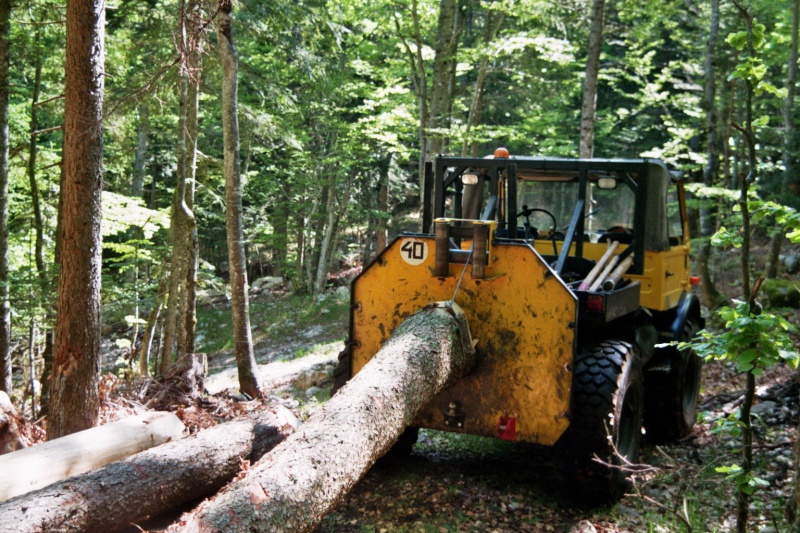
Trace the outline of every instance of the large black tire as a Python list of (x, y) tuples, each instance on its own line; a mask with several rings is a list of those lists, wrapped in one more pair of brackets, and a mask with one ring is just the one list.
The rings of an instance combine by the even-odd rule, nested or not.
[(571, 424), (562, 439), (565, 474), (572, 495), (590, 502), (612, 501), (621, 497), (630, 485), (625, 464), (636, 462), (641, 444), (643, 408), (643, 389), (640, 359), (631, 345), (620, 341), (605, 341), (582, 349), (574, 361), (571, 414)]
[(408, 426), (398, 439), (384, 455), (377, 462), (378, 466), (393, 466), (408, 459), (418, 439), (419, 433), (419, 427), (413, 426)]
[[(645, 373), (645, 407), (644, 424), (648, 440), (657, 443), (675, 441), (690, 434), (696, 421), (700, 390), (702, 362), (698, 355), (692, 349), (678, 350), (675, 346), (661, 349), (651, 371)], [(694, 337), (698, 329), (697, 322), (691, 319), (686, 321), (679, 341), (687, 341)]]
[(349, 340), (347, 340), (343, 349), (338, 355), (338, 361), (333, 373), (333, 381), (331, 391), (331, 397), (348, 382), (351, 376), (351, 350)]

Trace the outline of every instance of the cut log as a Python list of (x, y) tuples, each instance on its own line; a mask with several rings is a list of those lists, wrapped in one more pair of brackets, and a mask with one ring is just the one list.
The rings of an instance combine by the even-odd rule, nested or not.
[(311, 417), (301, 428), (249, 470), (242, 479), (232, 484), (188, 514), (170, 531), (227, 532), (245, 531), (296, 532), (311, 530), (393, 444), (418, 412), (438, 393), (464, 374), (474, 363), (474, 349), (463, 313), (453, 304), (435, 304), (406, 319), (370, 362)]
[(175, 414), (166, 412), (153, 412), (134, 416), (115, 422), (75, 433), (70, 435), (0, 456), (0, 502), (5, 500), (91, 470), (169, 441), (184, 438), (185, 427)]
[(8, 395), (5, 391), (0, 390), (0, 455), (15, 451), (27, 447), (19, 429), (21, 418), (12, 403)]
[(211, 494), (233, 479), (249, 461), (255, 461), (284, 439), (297, 427), (297, 421), (290, 411), (280, 406), (271, 411), (265, 411), (199, 432), (187, 438), (150, 449), (127, 459), (15, 498), (0, 504), (0, 521), (4, 532), (111, 532), (183, 504)]

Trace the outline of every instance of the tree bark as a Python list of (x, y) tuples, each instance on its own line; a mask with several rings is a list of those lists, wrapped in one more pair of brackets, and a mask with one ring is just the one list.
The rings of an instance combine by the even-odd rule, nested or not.
[[(717, 127), (718, 123), (716, 107), (716, 80), (714, 67), (716, 59), (715, 49), (719, 30), (720, 16), (719, 0), (711, 0), (711, 19), (704, 66), (705, 76), (704, 101), (704, 109), (706, 113), (707, 145), (708, 160), (704, 173), (704, 184), (709, 187), (714, 185), (718, 182), (719, 174), (719, 143)], [(698, 256), (698, 267), (702, 282), (701, 286), (706, 305), (710, 307), (715, 307), (722, 297), (715, 285), (709, 264), (711, 257), (711, 248), (710, 237), (714, 233), (716, 224), (714, 220), (715, 210), (709, 207), (700, 207), (700, 219), (701, 235), (707, 239), (701, 244)]]
[(142, 198), (144, 189), (144, 180), (146, 172), (146, 159), (148, 143), (149, 117), (149, 105), (146, 95), (143, 100), (139, 103), (138, 110), (137, 139), (137, 146), (135, 151), (130, 193), (133, 198)]
[(477, 141), (470, 139), (470, 133), (472, 129), (480, 125), (482, 114), (485, 89), (489, 68), (489, 47), (496, 37), (504, 19), (504, 14), (490, 8), (487, 13), (486, 26), (483, 39), (484, 43), (482, 50), (472, 101), (470, 105), (461, 152), (461, 156), (468, 156), (477, 157), (479, 144)]
[(9, 69), (10, 23), (11, 4), (10, 0), (0, 0), (0, 391), (4, 391), (11, 395), (12, 391), (12, 365), (10, 345), (11, 323), (9, 292), (9, 265), (8, 261), (9, 239), (8, 221), (9, 179)]
[(298, 532), (311, 530), (322, 518), (352, 487), (379, 457), (387, 451), (419, 411), (440, 391), (452, 383), (470, 368), (474, 360), (474, 349), (463, 313), (457, 306), (445, 307), (447, 303), (428, 307), (405, 320), (372, 360), (330, 400), (323, 405), (300, 429), (248, 471), (243, 479), (234, 483), (184, 517), (176, 530), (191, 532), (246, 531)]
[(784, 104), (784, 152), (783, 156), (784, 168), (784, 179), (785, 189), (794, 197), (795, 203), (792, 207), (800, 207), (800, 199), (800, 176), (796, 174), (797, 140), (795, 136), (794, 105), (798, 75), (798, 41), (800, 9), (798, 0), (792, 0), (792, 12), (791, 39), (787, 78), (787, 94)]
[[(785, 200), (786, 204), (796, 208), (800, 206), (800, 178), (795, 175), (796, 166), (795, 159), (797, 155), (795, 133), (794, 109), (796, 86), (798, 75), (798, 0), (793, 0), (792, 5), (792, 13), (791, 36), (786, 87), (788, 92), (784, 102), (783, 116), (784, 122), (784, 142), (783, 159), (784, 167), (782, 191), (786, 191)], [(771, 238), (769, 252), (766, 267), (766, 276), (771, 279), (777, 277), (780, 260), (780, 254), (784, 239), (784, 231), (777, 231)]]
[(380, 164), (380, 183), (378, 199), (378, 210), (381, 212), (382, 216), (378, 218), (376, 226), (377, 238), (375, 256), (379, 255), (388, 245), (388, 217), (390, 216), (389, 203), (389, 169), (391, 165), (392, 158), (390, 153)]
[(0, 457), (0, 502), (14, 497), (125, 458), (157, 445), (182, 438), (185, 430), (184, 426), (175, 414), (167, 412), (148, 412), (43, 443)]
[(229, 257), (234, 348), (241, 391), (254, 398), (261, 393), (256, 374), (256, 366), (251, 335), (249, 311), (248, 286), (243, 227), (242, 186), (240, 171), (240, 160), (237, 93), (238, 87), (238, 59), (233, 40), (231, 15), (232, 9), (232, 0), (221, 0), (219, 9), (217, 30), (219, 53), (223, 69), (222, 96), (222, 110), (224, 141), (224, 163), (225, 175), (227, 236)]
[(190, 0), (187, 7), (186, 23), (189, 38), (187, 55), (188, 69), (188, 77), (186, 111), (186, 124), (185, 167), (186, 176), (185, 193), (185, 202), (188, 210), (192, 215), (186, 237), (184, 253), (186, 257), (186, 273), (184, 295), (182, 302), (180, 326), (178, 337), (178, 350), (180, 354), (194, 353), (196, 348), (195, 341), (196, 325), (197, 273), (199, 258), (199, 243), (198, 232), (194, 210), (196, 186), (199, 98), (203, 47), (203, 20), (200, 1)]
[(152, 343), (160, 314), (163, 306), (164, 294), (166, 290), (166, 281), (162, 280), (160, 284), (150, 313), (144, 331), (142, 341), (139, 352), (139, 358), (138, 362), (139, 368), (139, 374), (142, 376), (150, 376), (150, 358)]
[(49, 438), (54, 438), (92, 427), (98, 423), (100, 401), (98, 387), (99, 375), (101, 315), (100, 300), (101, 274), (101, 234), (100, 230), (102, 177), (102, 112), (104, 68), (104, 46), (105, 4), (97, 0), (88, 1), (68, 0), (66, 12), (66, 60), (63, 163), (61, 258), (51, 395), (47, 429)]
[(426, 147), (425, 160), (430, 160), (443, 150), (445, 136), (441, 131), (449, 126), (448, 112), (452, 95), (450, 89), (451, 71), (456, 58), (458, 32), (456, 31), (457, 21), (457, 0), (440, 0), (439, 12), (430, 99), (430, 111), (427, 128), (440, 131), (429, 131), (427, 135), (428, 142)]
[(250, 462), (254, 462), (287, 437), (296, 428), (296, 419), (287, 409), (278, 407), (274, 412), (268, 411), (219, 425), (186, 438), (155, 447), (124, 460), (13, 499), (0, 504), (0, 522), (8, 532), (30, 532), (73, 531), (107, 533), (212, 493), (233, 479)]
[(595, 117), (597, 94), (597, 87), (604, 21), (604, 10), (605, 0), (592, 0), (592, 12), (590, 22), (590, 29), (583, 94), (581, 117), (579, 158), (592, 158), (594, 149), (595, 123)]

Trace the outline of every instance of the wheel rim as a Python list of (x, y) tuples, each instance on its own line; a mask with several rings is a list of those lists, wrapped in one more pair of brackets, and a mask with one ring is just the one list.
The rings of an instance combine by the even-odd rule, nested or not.
[(683, 411), (688, 416), (693, 416), (696, 408), (700, 385), (699, 374), (699, 360), (697, 356), (693, 351), (688, 354), (688, 359), (682, 398)]
[(637, 402), (635, 391), (628, 389), (626, 391), (622, 406), (619, 413), (617, 437), (615, 444), (619, 455), (627, 459), (635, 457), (637, 450), (637, 433), (641, 433), (641, 423), (637, 416), (636, 402)]

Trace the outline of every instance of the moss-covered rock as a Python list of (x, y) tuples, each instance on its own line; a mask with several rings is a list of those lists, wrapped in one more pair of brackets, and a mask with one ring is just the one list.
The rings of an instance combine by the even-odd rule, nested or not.
[(770, 279), (763, 282), (762, 289), (767, 296), (770, 307), (788, 307), (796, 309), (800, 308), (800, 282), (794, 281), (774, 279)]

